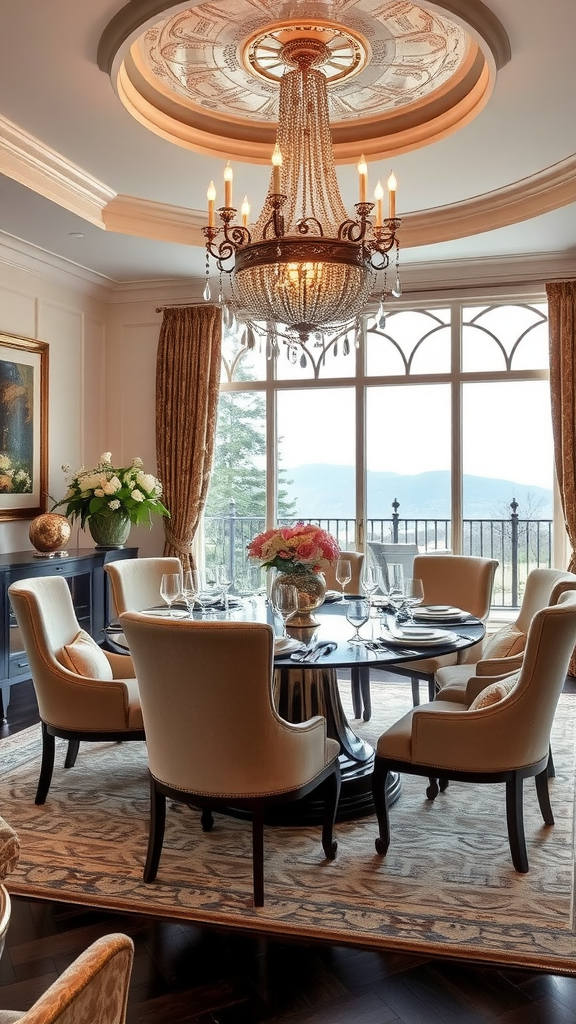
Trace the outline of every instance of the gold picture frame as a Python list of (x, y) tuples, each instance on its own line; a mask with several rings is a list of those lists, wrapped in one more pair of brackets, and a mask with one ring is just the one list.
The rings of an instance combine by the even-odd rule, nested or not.
[(48, 344), (25, 337), (0, 333), (0, 521), (32, 519), (46, 510), (48, 478)]

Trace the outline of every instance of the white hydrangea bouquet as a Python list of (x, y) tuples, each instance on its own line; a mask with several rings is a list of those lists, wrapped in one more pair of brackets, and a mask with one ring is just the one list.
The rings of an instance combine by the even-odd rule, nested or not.
[[(82, 467), (66, 480), (68, 488), (65, 498), (54, 504), (52, 511), (66, 505), (64, 515), (74, 520), (79, 518), (81, 527), (93, 516), (108, 516), (116, 514), (136, 525), (146, 522), (151, 525), (151, 513), (168, 516), (169, 512), (161, 501), (162, 485), (155, 476), (144, 472), (142, 459), (135, 458), (129, 467), (117, 468), (112, 465), (112, 453), (106, 452), (101, 455), (98, 465), (92, 469)], [(65, 474), (69, 474), (71, 468), (63, 464), (62, 469)]]

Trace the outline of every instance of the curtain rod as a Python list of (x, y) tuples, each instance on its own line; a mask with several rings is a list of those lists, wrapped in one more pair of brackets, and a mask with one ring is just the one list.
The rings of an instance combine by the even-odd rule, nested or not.
[(174, 303), (167, 305), (156, 307), (156, 312), (158, 312), (173, 308), (202, 307), (216, 306), (220, 307), (221, 303), (215, 302), (212, 303), (203, 301), (201, 302), (190, 302)]

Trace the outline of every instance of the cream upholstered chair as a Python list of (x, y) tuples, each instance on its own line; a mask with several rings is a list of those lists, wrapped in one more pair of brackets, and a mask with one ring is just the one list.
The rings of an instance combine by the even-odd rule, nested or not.
[(54, 764), (56, 736), (69, 740), (65, 764), (66, 769), (74, 766), (80, 741), (107, 741), (144, 740), (144, 733), (138, 690), (131, 657), (104, 651), (80, 626), (76, 617), (69, 588), (64, 577), (35, 577), (14, 583), (9, 588), (8, 593), (22, 636), (29, 663), (42, 725), (42, 762), (35, 802), (40, 805), (45, 802), (51, 782)]
[(156, 877), (164, 838), (166, 797), (202, 808), (201, 824), (205, 832), (212, 828), (214, 808), (243, 807), (252, 814), (254, 905), (263, 906), (263, 825), (265, 805), (298, 799), (321, 786), (325, 809), (322, 842), (326, 858), (334, 859), (336, 852), (333, 829), (340, 788), (339, 744), (326, 736), (326, 719), (317, 716), (297, 725), (286, 722), (274, 710), (272, 695), (274, 631), (268, 624), (220, 621), (167, 620), (138, 613), (123, 613), (120, 620), (134, 660), (139, 683), (149, 759), (151, 803), (149, 841), (143, 880), (153, 882)]
[(414, 559), (419, 550), (416, 543), (389, 543), (369, 541), (366, 546), (371, 562), (381, 570), (384, 585), (388, 587), (388, 563), (398, 563), (402, 565), (405, 577), (412, 577)]
[[(364, 553), (353, 551), (342, 551), (340, 557), (348, 559), (351, 564), (351, 580), (344, 586), (344, 592), (350, 594), (361, 594), (361, 577), (364, 560)], [(341, 592), (342, 588), (335, 575), (336, 569), (336, 561), (323, 570), (327, 585), (327, 589)]]
[(105, 564), (104, 568), (109, 578), (113, 602), (118, 615), (125, 611), (138, 611), (163, 604), (160, 592), (161, 579), (165, 573), (181, 573), (182, 566), (178, 557), (146, 557), (133, 559), (121, 559)]
[(556, 604), (561, 594), (568, 590), (576, 589), (576, 574), (564, 570), (547, 568), (536, 568), (527, 575), (520, 611), (515, 621), (502, 627), (483, 642), (480, 659), (474, 664), (464, 664), (440, 668), (436, 673), (436, 699), (460, 702), (468, 706), (489, 683), (516, 671), (521, 667), (530, 623), (536, 612), (547, 606)]
[(0, 1024), (12, 1024), (18, 1020), (23, 1024), (105, 1024), (124, 1024), (134, 952), (133, 940), (123, 933), (112, 933), (98, 939), (80, 955), (36, 1001), (32, 1007), (26, 1011), (0, 1010)]
[[(479, 783), (505, 783), (507, 827), (513, 865), (520, 872), (527, 872), (528, 864), (524, 831), (522, 794), (524, 778), (535, 777), (539, 805), (545, 824), (552, 825), (554, 821), (548, 793), (548, 764), (551, 726), (576, 641), (576, 590), (561, 594), (558, 604), (541, 609), (532, 619), (521, 669), (501, 682), (490, 683), (468, 709), (461, 702), (436, 701), (414, 708), (383, 734), (377, 742), (373, 780), (373, 794), (379, 827), (376, 849), (381, 855), (386, 853), (391, 838), (386, 793), (386, 780), (390, 771), (426, 776), (440, 782), (440, 790), (445, 790), (449, 780)], [(437, 795), (438, 785), (431, 785), (427, 794), (431, 800)]]
[[(455, 606), (484, 621), (489, 617), (494, 577), (498, 562), (493, 559), (470, 556), (423, 554), (414, 557), (413, 576), (422, 580), (424, 593), (424, 604), (442, 604)], [(393, 666), (393, 674), (408, 675), (411, 681), (414, 706), (420, 703), (419, 685), (421, 680), (428, 683), (429, 699), (433, 699), (435, 692), (435, 675), (442, 666), (456, 664), (462, 659), (467, 662), (475, 662), (482, 652), (480, 643), (461, 652), (436, 658), (429, 658)]]

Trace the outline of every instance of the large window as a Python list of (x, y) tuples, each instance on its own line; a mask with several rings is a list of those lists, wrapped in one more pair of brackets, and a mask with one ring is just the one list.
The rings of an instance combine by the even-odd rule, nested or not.
[(283, 350), (276, 357), (259, 340), (247, 347), (231, 336), (224, 336), (217, 451), (206, 518), (206, 542), (210, 555), (228, 561), (243, 561), (247, 539), (263, 527), (303, 519), (320, 523), (337, 536), (342, 547), (362, 549), (368, 539), (417, 543), (421, 550), (440, 549), (495, 556), (500, 563), (495, 592), (495, 604), (517, 605), (526, 573), (536, 565), (552, 565), (553, 463), (549, 399), (547, 305), (542, 301), (454, 303), (418, 308), (394, 307), (382, 325), (369, 316), (361, 335), (351, 331), (334, 338), (325, 356), (314, 338), (295, 364)]

